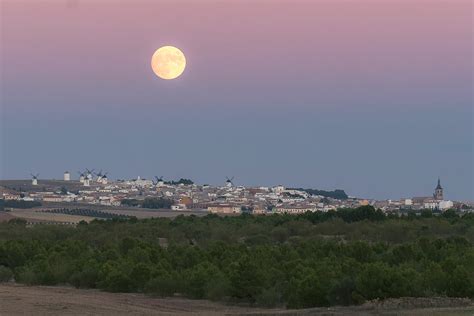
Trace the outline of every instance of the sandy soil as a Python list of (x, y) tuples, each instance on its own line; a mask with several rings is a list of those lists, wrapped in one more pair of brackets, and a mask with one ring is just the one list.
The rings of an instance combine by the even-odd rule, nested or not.
[(250, 309), (227, 306), (203, 300), (190, 300), (178, 298), (152, 298), (139, 294), (108, 293), (95, 290), (81, 290), (65, 287), (32, 287), (9, 284), (2, 284), (0, 288), (0, 315), (187, 315), (191, 314), (202, 315), (238, 314), (253, 311)]
[[(466, 300), (447, 299), (447, 301), (442, 299), (437, 303), (452, 307), (426, 308), (407, 308), (407, 304), (411, 306), (413, 299), (399, 300), (392, 300), (388, 304), (370, 303), (361, 306), (351, 307), (317, 308), (301, 310), (265, 309), (237, 306), (229, 306), (204, 300), (192, 300), (180, 298), (152, 298), (139, 294), (130, 294), (108, 293), (95, 290), (82, 290), (66, 287), (31, 287), (14, 284), (0, 284), (0, 315), (152, 315), (413, 315), (417, 316), (440, 315), (474, 315), (474, 305)], [(433, 301), (425, 298), (419, 305), (426, 305), (426, 300)], [(453, 307), (458, 304), (463, 306)], [(408, 304), (407, 300), (412, 300)]]

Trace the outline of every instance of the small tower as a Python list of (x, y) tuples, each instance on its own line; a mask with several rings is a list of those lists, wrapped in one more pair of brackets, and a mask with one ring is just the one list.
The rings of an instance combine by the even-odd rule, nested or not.
[(69, 171), (65, 171), (64, 174), (64, 178), (63, 176), (64, 181), (70, 181), (70, 175)]
[(438, 178), (438, 182), (433, 195), (434, 199), (439, 200), (443, 200), (443, 189), (440, 184), (440, 178)]
[(85, 177), (83, 182), (83, 186), (88, 187), (90, 186), (90, 179), (87, 177)]

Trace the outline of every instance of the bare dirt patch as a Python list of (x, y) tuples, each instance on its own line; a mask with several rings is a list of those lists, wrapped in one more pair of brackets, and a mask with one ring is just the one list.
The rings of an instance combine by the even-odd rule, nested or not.
[(6, 222), (10, 220), (16, 218), (10, 214), (9, 213), (0, 211), (0, 222)]
[(0, 315), (414, 315), (418, 316), (439, 315), (474, 315), (474, 306), (469, 299), (435, 298), (420, 299), (410, 298), (393, 299), (383, 302), (370, 302), (361, 306), (347, 307), (317, 308), (298, 310), (272, 309), (264, 309), (241, 306), (233, 306), (202, 300), (193, 300), (181, 298), (153, 298), (140, 294), (107, 293), (96, 290), (83, 290), (66, 287), (26, 286), (14, 284), (0, 284)]

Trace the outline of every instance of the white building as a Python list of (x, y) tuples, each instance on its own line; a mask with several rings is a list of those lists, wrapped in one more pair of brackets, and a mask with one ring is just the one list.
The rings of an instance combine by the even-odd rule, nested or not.
[(141, 179), (140, 175), (139, 177), (138, 175), (137, 179), (127, 181), (126, 184), (129, 185), (140, 187), (149, 187), (153, 186), (153, 181), (144, 179)]
[(211, 213), (215, 213), (232, 214), (236, 214), (241, 213), (241, 208), (240, 206), (224, 205), (214, 205), (208, 207), (208, 211)]
[(446, 210), (452, 208), (454, 204), (453, 203), (452, 201), (448, 201), (442, 200), (441, 202), (440, 200), (438, 206), (440, 210)]
[(69, 171), (65, 171), (64, 173), (63, 180), (66, 181), (70, 181), (70, 175)]
[(186, 205), (184, 204), (174, 204), (176, 205), (172, 205), (171, 208), (173, 210), (177, 211), (186, 210)]
[(439, 200), (429, 199), (431, 200), (426, 200), (423, 205), (424, 205), (425, 210), (426, 209), (436, 210), (434, 209), (442, 210), (446, 210), (453, 207), (453, 205), (454, 205), (452, 201), (448, 201), (444, 200), (438, 201)]
[(285, 187), (281, 185), (278, 185), (274, 187), (273, 186), (272, 190), (274, 193), (279, 194), (283, 193), (285, 191)]

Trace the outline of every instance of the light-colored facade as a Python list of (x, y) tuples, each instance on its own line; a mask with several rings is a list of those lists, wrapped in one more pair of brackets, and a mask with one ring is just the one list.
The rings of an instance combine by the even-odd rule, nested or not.
[(233, 214), (237, 214), (241, 213), (241, 208), (240, 206), (222, 205), (214, 205), (208, 207), (208, 211), (211, 213)]

